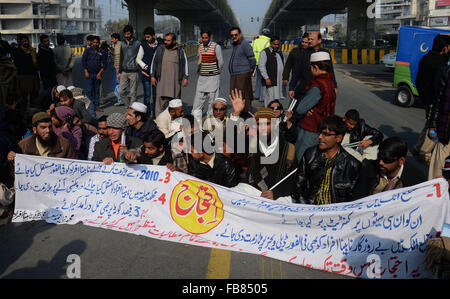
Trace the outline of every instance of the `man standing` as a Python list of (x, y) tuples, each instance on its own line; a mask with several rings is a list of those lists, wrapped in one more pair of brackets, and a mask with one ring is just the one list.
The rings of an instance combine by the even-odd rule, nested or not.
[(309, 35), (310, 34), (306, 33), (302, 36), (300, 45), (299, 45), (290, 51), (288, 58), (287, 58), (283, 72), (283, 82), (284, 86), (288, 86), (290, 77), (297, 60), (301, 52), (307, 50), (309, 46)]
[(176, 37), (175, 33), (167, 33), (164, 40), (165, 47), (158, 47), (154, 56), (151, 68), (151, 81), (153, 86), (157, 86), (157, 101), (155, 107), (155, 114), (157, 118), (164, 110), (167, 106), (170, 100), (177, 98), (181, 98), (181, 86), (186, 87), (188, 84), (189, 68), (187, 56), (183, 48), (177, 46)]
[(156, 88), (156, 86), (151, 85), (150, 72), (151, 64), (155, 53), (157, 48), (159, 44), (155, 37), (155, 30), (151, 27), (147, 27), (144, 31), (144, 36), (145, 40), (141, 44), (136, 60), (141, 68), (141, 80), (143, 84), (144, 92), (144, 103), (147, 107), (148, 115), (155, 117)]
[(253, 99), (252, 82), (251, 78), (256, 66), (256, 60), (252, 48), (248, 42), (244, 40), (240, 28), (236, 27), (230, 28), (230, 34), (233, 46), (233, 49), (229, 64), (229, 71), (231, 76), (230, 83), (230, 92), (236, 89), (242, 91), (245, 102), (245, 112), (251, 112), (251, 103)]
[(31, 107), (36, 107), (36, 98), (38, 97), (40, 89), (40, 85), (37, 66), (37, 55), (35, 49), (30, 45), (28, 37), (25, 35), (18, 35), (18, 39), (19, 47), (16, 49), (11, 47), (13, 61), (17, 68), (17, 73), (19, 88), (21, 96), (21, 100), (19, 104), (19, 110), (24, 111), (26, 110), (28, 99)]
[(259, 64), (258, 68), (262, 78), (260, 79), (262, 84), (261, 98), (264, 102), (264, 106), (267, 107), (269, 103), (275, 100), (280, 100), (282, 97), (283, 86), (282, 82), (282, 78), (284, 66), (284, 57), (279, 51), (280, 46), (281, 42), (279, 37), (272, 37), (270, 41), (270, 46), (262, 51), (259, 58)]
[[(129, 25), (126, 25), (123, 30), (125, 40), (121, 44), (120, 56), (119, 71), (119, 79), (120, 83), (119, 92), (121, 99), (127, 107), (137, 100), (136, 99), (139, 73), (138, 75), (139, 68), (136, 59), (141, 44), (133, 35), (133, 27)], [(129, 100), (128, 98), (124, 90), (128, 90), (129, 96)]]
[(220, 74), (224, 63), (221, 48), (217, 43), (211, 41), (211, 32), (207, 31), (202, 31), (201, 35), (202, 37), (202, 43), (200, 44), (199, 51), (198, 72), (199, 76), (193, 105), (192, 114), (199, 119), (201, 119), (203, 112), (203, 108), (206, 108), (207, 114), (212, 115), (212, 102), (219, 96), (220, 80)]
[(294, 194), (294, 202), (305, 204), (309, 204), (322, 205), (352, 201), (354, 198), (353, 192), (360, 173), (361, 163), (345, 151), (340, 145), (346, 130), (346, 126), (342, 118), (336, 115), (326, 117), (322, 120), (319, 126), (319, 130), (318, 145), (308, 148), (300, 161), (297, 173), (297, 188)]
[[(427, 122), (430, 118), (431, 109), (434, 104), (439, 101), (439, 97), (441, 92), (441, 80), (444, 74), (444, 69), (448, 63), (448, 55), (450, 47), (450, 40), (448, 36), (444, 35), (437, 35), (434, 40), (432, 49), (427, 54), (423, 56), (419, 63), (418, 71), (415, 83), (421, 100), (425, 107), (426, 118)], [(428, 164), (430, 161), (431, 153), (436, 144), (428, 137), (428, 127), (426, 123), (419, 137), (418, 143), (414, 146), (413, 153), (420, 159), (425, 160)]]
[[(329, 54), (328, 50), (321, 48), (322, 36), (320, 32), (314, 31), (309, 34), (309, 48), (301, 53), (296, 61), (291, 80), (289, 84), (289, 96), (292, 100), (293, 98), (300, 99), (304, 96), (306, 92), (306, 88), (310, 82), (314, 77), (311, 71), (310, 62), (310, 58), (313, 53), (320, 52), (326, 52)], [(331, 59), (331, 72), (333, 79), (334, 87), (337, 94), (337, 84), (334, 71), (333, 65)]]
[(65, 37), (62, 35), (57, 35), (57, 45), (54, 51), (55, 61), (57, 72), (56, 77), (58, 85), (70, 86), (73, 85), (72, 74), (72, 70), (75, 64), (75, 60), (72, 49), (65, 45)]
[(39, 70), (40, 76), (44, 89), (52, 88), (53, 86), (57, 85), (56, 74), (56, 70), (55, 57), (53, 52), (50, 46), (50, 41), (48, 35), (44, 34), (40, 36), (40, 44), (38, 49), (37, 58), (37, 65)]
[(120, 85), (118, 77), (119, 71), (121, 47), (120, 35), (117, 33), (113, 33), (111, 36), (111, 42), (112, 44), (111, 49), (111, 53), (113, 58), (112, 79), (112, 87), (115, 95), (117, 99), (117, 102), (113, 105), (117, 106), (121, 106), (123, 105), (119, 92), (119, 87)]
[(106, 67), (107, 63), (107, 56), (105, 52), (100, 49), (100, 38), (96, 35), (92, 40), (91, 47), (87, 48), (84, 53), (82, 57), (82, 65), (84, 70), (84, 74), (86, 79), (86, 94), (91, 102), (88, 109), (92, 117), (95, 119), (97, 118), (95, 112), (101, 112), (104, 110), (99, 108), (100, 85), (104, 71)]
[(264, 49), (268, 48), (270, 44), (270, 29), (266, 28), (262, 29), (262, 34), (258, 36), (258, 38), (254, 40), (252, 44), (254, 55), (255, 56), (257, 69), (256, 70), (256, 76), (255, 95), (255, 99), (260, 99), (261, 102), (265, 102), (261, 99), (261, 90), (262, 84), (261, 86), (262, 81), (260, 69), (258, 68), (259, 64), (260, 55)]

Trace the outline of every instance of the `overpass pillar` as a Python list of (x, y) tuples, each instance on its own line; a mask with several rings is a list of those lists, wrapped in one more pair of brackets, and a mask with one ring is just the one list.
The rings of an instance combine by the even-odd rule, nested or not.
[(180, 22), (180, 36), (181, 34), (180, 41), (185, 42), (189, 40), (193, 40), (197, 39), (195, 37), (194, 18), (191, 17), (179, 16)]
[(352, 47), (367, 47), (371, 45), (375, 37), (375, 18), (369, 18), (367, 11), (368, 6), (372, 4), (365, 1), (355, 0), (349, 0), (348, 5), (347, 37), (347, 44)]
[(139, 39), (143, 39), (144, 37), (143, 32), (145, 28), (149, 26), (154, 27), (154, 9), (155, 5), (159, 0), (144, 0), (146, 1), (138, 0), (126, 0), (128, 5), (129, 15), (129, 22), (133, 27), (135, 32), (135, 36)]

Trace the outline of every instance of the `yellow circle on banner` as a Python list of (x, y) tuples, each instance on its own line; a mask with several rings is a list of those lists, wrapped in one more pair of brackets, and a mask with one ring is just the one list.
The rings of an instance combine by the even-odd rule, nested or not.
[(204, 182), (189, 180), (178, 182), (173, 190), (170, 201), (170, 210), (172, 219), (185, 230), (194, 234), (203, 234), (208, 232), (217, 226), (222, 221), (224, 216), (223, 203), (221, 202), (217, 192), (212, 186)]

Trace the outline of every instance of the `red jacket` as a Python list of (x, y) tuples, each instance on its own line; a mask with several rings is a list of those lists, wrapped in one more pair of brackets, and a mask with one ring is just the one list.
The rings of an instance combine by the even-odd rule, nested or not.
[(302, 120), (300, 124), (301, 128), (308, 131), (314, 132), (318, 132), (318, 127), (322, 119), (327, 116), (335, 114), (336, 96), (335, 87), (332, 74), (327, 74), (315, 78), (310, 82), (306, 88), (307, 91), (314, 87), (319, 88), (321, 94), (321, 98), (317, 104), (313, 109), (312, 115), (305, 115)]

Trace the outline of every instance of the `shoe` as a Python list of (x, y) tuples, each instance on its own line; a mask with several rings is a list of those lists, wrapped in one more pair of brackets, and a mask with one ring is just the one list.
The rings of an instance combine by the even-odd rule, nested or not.
[(113, 105), (117, 107), (119, 106), (123, 106), (125, 105), (121, 102), (118, 102)]

